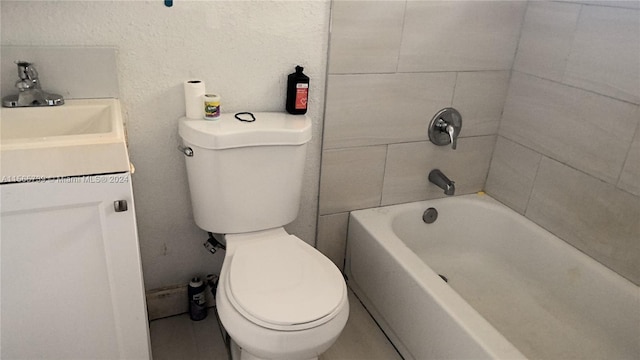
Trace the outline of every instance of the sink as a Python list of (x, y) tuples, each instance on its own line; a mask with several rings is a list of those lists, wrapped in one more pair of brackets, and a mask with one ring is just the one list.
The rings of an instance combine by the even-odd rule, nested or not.
[(3, 108), (0, 136), (3, 144), (12, 143), (19, 143), (24, 144), (25, 142), (36, 143), (64, 140), (60, 137), (65, 137), (77, 135), (87, 135), (110, 134), (114, 129), (114, 123), (115, 118), (111, 113), (114, 107), (105, 101), (95, 101), (77, 100), (67, 106), (63, 106), (47, 108), (43, 107), (21, 108)]
[(0, 172), (2, 183), (40, 180), (63, 177), (99, 174), (128, 171), (129, 165), (120, 104), (118, 99), (83, 99), (81, 100), (67, 100), (64, 105), (48, 107), (2, 108), (0, 118), (0, 149), (1, 153)]

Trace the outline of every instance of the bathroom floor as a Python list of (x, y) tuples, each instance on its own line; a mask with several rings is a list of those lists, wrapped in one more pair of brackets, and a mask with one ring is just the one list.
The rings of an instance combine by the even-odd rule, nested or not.
[[(178, 359), (182, 360), (196, 359), (227, 360), (227, 355), (222, 337), (214, 314), (210, 313), (206, 319), (198, 322), (190, 321), (188, 314), (184, 314), (152, 321), (150, 325), (150, 332), (153, 360)], [(350, 312), (349, 319), (342, 333), (334, 345), (321, 356), (320, 360), (398, 360), (402, 359), (388, 340), (353, 293), (349, 290)]]

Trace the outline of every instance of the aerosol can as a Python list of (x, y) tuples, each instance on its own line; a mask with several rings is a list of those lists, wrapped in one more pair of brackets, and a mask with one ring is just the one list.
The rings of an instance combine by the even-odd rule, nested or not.
[(199, 277), (195, 277), (191, 279), (188, 287), (189, 307), (189, 313), (191, 320), (196, 321), (202, 320), (206, 318), (207, 314), (206, 298), (205, 289), (205, 284)]

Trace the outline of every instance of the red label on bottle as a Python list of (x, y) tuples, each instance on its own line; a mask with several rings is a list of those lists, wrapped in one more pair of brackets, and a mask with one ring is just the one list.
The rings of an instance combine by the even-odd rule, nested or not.
[(296, 89), (295, 108), (296, 110), (300, 110), (307, 109), (308, 88), (309, 84), (305, 83), (300, 83), (296, 84)]

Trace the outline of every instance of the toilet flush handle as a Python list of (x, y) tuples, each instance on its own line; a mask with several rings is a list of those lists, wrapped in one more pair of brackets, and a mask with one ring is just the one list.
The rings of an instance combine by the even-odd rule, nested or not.
[(192, 148), (179, 145), (178, 148), (178, 150), (188, 157), (193, 157), (194, 153)]

